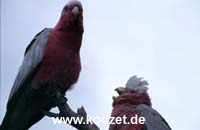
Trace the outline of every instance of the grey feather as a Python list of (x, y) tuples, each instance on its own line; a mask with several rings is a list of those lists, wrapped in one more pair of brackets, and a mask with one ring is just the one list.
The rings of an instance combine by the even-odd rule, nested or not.
[(147, 81), (145, 80), (142, 79), (144, 78), (139, 78), (135, 75), (131, 77), (130, 77), (126, 84), (126, 89), (130, 91), (142, 92), (146, 92), (148, 89), (147, 85), (148, 86), (149, 85)]
[(34, 71), (37, 66), (41, 61), (43, 57), (44, 49), (44, 47), (47, 42), (48, 36), (51, 29), (47, 28), (46, 28), (43, 30), (35, 36), (31, 43), (28, 46), (25, 52), (25, 54), (22, 65), (21, 65), (18, 73), (13, 85), (10, 94), (9, 99), (9, 101), (12, 97), (19, 89), (26, 80), (30, 74)]
[(139, 104), (141, 105), (138, 105), (136, 109), (140, 112), (140, 116), (144, 117), (145, 119), (145, 125), (146, 129), (144, 130), (171, 130), (170, 126), (168, 124), (164, 119), (157, 111), (150, 107), (144, 104)]

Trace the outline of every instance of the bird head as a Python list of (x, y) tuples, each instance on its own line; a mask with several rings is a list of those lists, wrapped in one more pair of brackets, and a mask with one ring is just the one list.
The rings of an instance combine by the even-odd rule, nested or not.
[(119, 96), (113, 96), (113, 106), (119, 104), (123, 104), (125, 103), (137, 105), (140, 104), (145, 104), (151, 106), (151, 101), (149, 97), (147, 92), (148, 88), (147, 89), (148, 82), (144, 80), (142, 79), (144, 78), (140, 78), (135, 75), (131, 77), (130, 77), (128, 81), (127, 82), (125, 87), (119, 87), (115, 89), (118, 92)]
[(64, 7), (62, 11), (60, 19), (57, 25), (56, 24), (56, 29), (59, 30), (63, 31), (67, 30), (68, 31), (70, 29), (75, 31), (79, 31), (82, 35), (83, 31), (83, 10), (82, 5), (79, 1), (75, 0), (72, 0), (68, 2)]
[(118, 93), (120, 95), (126, 92), (137, 93), (142, 93), (147, 92), (148, 88), (147, 86), (149, 85), (147, 81), (145, 80), (142, 79), (144, 78), (139, 78), (135, 75), (131, 77), (130, 77), (128, 81), (127, 82), (125, 87), (119, 87), (115, 89)]

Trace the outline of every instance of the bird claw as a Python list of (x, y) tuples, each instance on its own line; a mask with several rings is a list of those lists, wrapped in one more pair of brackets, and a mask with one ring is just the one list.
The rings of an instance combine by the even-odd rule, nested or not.
[(63, 96), (58, 96), (60, 97), (56, 97), (56, 102), (55, 102), (58, 107), (60, 104), (65, 104), (66, 103), (68, 99), (67, 98)]
[(60, 84), (55, 81), (51, 81), (53, 80), (45, 82), (44, 86), (45, 85), (44, 89), (45, 88), (44, 94), (48, 97), (49, 100), (51, 100), (53, 107), (58, 106), (61, 104), (64, 104), (67, 100), (67, 98), (63, 96), (65, 95), (61, 93), (57, 88), (59, 88)]

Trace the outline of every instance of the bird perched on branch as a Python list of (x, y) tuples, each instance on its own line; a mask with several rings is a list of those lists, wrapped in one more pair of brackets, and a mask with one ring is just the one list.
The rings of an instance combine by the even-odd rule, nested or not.
[(0, 127), (1, 130), (27, 130), (34, 124), (44, 117), (43, 111), (48, 111), (55, 106), (54, 99), (55, 95), (54, 90), (59, 92), (64, 95), (67, 90), (71, 89), (72, 85), (76, 83), (78, 79), (81, 67), (79, 52), (81, 46), (83, 30), (83, 9), (81, 3), (78, 1), (73, 0), (66, 4), (63, 9), (61, 15), (60, 19), (57, 24), (54, 28), (46, 28), (36, 35), (26, 49), (23, 62), (20, 68), (17, 76), (14, 82), (9, 98), (7, 105), (7, 110), (4, 118)]
[[(170, 126), (168, 124), (164, 119), (157, 111), (152, 108), (150, 99), (147, 92), (148, 88), (147, 89), (148, 82), (144, 80), (142, 79), (144, 78), (137, 78), (137, 76), (132, 76), (127, 82), (125, 87), (120, 87), (115, 90), (118, 92), (119, 96), (113, 97), (113, 108), (112, 112), (111, 117), (124, 117), (125, 121), (121, 122), (118, 124), (111, 124), (109, 130), (171, 130)], [(135, 120), (139, 120), (140, 116), (144, 118), (144, 122), (140, 123), (139, 121), (135, 122)], [(132, 117), (137, 117), (133, 120), (132, 121)]]

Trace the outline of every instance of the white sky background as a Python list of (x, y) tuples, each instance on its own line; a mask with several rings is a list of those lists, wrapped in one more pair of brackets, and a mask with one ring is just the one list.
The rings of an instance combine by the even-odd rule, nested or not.
[[(109, 0), (82, 0), (84, 11), (84, 23), (85, 29), (81, 51), (82, 71), (78, 82), (75, 87), (71, 92), (67, 92), (68, 102), (74, 110), (83, 105), (90, 116), (109, 116), (111, 112), (112, 96), (117, 94), (112, 90), (119, 86), (124, 86), (129, 77), (135, 74), (142, 76), (149, 82), (149, 93), (153, 103), (153, 107), (160, 112), (174, 130), (193, 130), (199, 128), (200, 116), (200, 104), (198, 103), (200, 98), (199, 90), (200, 84), (199, 82), (200, 78), (200, 23), (200, 2), (197, 0), (170, 0), (166, 1), (154, 0), (129, 0), (123, 1)], [(60, 16), (61, 10), (68, 0), (1, 0), (1, 86), (0, 109), (0, 123), (4, 115), (9, 92), (22, 61), (24, 50), (36, 33), (46, 27), (54, 27)], [(53, 125), (51, 118), (45, 117), (40, 122), (33, 126), (30, 130), (46, 129), (51, 130), (60, 129), (58, 130), (74, 129), (67, 125)], [(99, 125), (102, 130), (108, 129), (108, 125)]]

